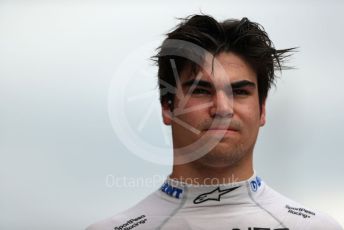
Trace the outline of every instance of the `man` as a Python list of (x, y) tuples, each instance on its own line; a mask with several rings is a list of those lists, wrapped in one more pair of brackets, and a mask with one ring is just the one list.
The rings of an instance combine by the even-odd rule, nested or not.
[(274, 69), (282, 69), (284, 58), (288, 56), (293, 49), (276, 50), (263, 27), (246, 19), (238, 20), (228, 20), (220, 23), (211, 17), (204, 15), (195, 15), (186, 19), (173, 31), (168, 34), (155, 57), (159, 68), (158, 72), (163, 121), (172, 128), (174, 163), (172, 172), (161, 188), (133, 207), (124, 212), (90, 226), (87, 230), (126, 229), (234, 229), (239, 230), (276, 229), (342, 229), (334, 220), (322, 213), (305, 207), (281, 195), (269, 187), (253, 171), (253, 151), (259, 130), (265, 123), (265, 109), (268, 92), (274, 81)]

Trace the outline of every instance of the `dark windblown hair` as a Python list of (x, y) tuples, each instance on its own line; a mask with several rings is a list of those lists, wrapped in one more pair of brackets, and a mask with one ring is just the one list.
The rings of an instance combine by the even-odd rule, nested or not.
[(294, 48), (283, 49), (279, 50), (275, 49), (273, 44), (264, 29), (260, 24), (249, 21), (246, 17), (239, 20), (232, 19), (221, 22), (216, 21), (213, 17), (206, 15), (192, 15), (181, 20), (183, 21), (171, 32), (167, 33), (167, 37), (158, 49), (158, 54), (152, 58), (158, 66), (158, 81), (160, 93), (160, 103), (173, 102), (174, 98), (174, 93), (167, 90), (166, 83), (174, 87), (176, 86), (174, 75), (170, 60), (174, 59), (179, 76), (186, 68), (190, 68), (195, 75), (200, 66), (187, 58), (176, 55), (168, 55), (170, 47), (167, 45), (169, 40), (174, 39), (185, 41), (200, 47), (211, 53), (214, 57), (221, 52), (232, 52), (241, 57), (252, 67), (257, 76), (259, 99), (260, 107), (267, 96), (271, 85), (275, 83), (275, 70), (281, 70), (289, 67), (282, 65), (284, 60), (296, 49)]

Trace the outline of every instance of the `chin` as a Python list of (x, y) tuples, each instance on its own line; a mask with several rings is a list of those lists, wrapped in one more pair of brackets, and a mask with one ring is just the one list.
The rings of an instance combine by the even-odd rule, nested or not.
[(234, 149), (224, 145), (218, 144), (220, 145), (215, 146), (212, 150), (201, 158), (199, 160), (202, 165), (205, 165), (209, 167), (228, 167), (233, 166), (239, 163), (248, 153), (248, 151), (244, 151), (243, 149), (234, 148)]

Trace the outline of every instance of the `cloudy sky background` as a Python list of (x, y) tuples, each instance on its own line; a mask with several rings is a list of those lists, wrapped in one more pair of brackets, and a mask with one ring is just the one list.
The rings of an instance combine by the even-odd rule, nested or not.
[[(284, 72), (270, 95), (268, 103), (267, 124), (261, 131), (255, 152), (255, 170), (271, 186), (285, 195), (310, 207), (322, 210), (344, 225), (343, 140), (344, 120), (343, 87), (344, 15), (344, 3), (340, 1), (208, 1), (176, 1), (165, 3), (154, 1), (117, 3), (109, 1), (0, 1), (0, 190), (0, 229), (82, 229), (91, 223), (119, 212), (131, 206), (159, 187), (161, 181), (171, 170), (171, 166), (154, 163), (160, 157), (169, 162), (172, 153), (169, 149), (169, 130), (162, 127), (156, 88), (156, 69), (148, 59), (162, 40), (164, 34), (178, 23), (177, 17), (182, 17), (202, 11), (220, 20), (246, 17), (263, 25), (278, 48), (301, 47), (289, 62), (295, 69)], [(125, 178), (132, 184), (115, 184), (115, 178)], [(151, 146), (162, 148), (161, 153), (147, 150)]]

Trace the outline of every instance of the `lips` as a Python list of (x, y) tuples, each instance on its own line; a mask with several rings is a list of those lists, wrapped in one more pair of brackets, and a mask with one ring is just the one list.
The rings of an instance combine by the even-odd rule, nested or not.
[(216, 130), (223, 131), (239, 131), (237, 129), (229, 127), (212, 127), (208, 129), (205, 130), (208, 131)]
[(214, 127), (204, 130), (204, 134), (212, 136), (221, 137), (221, 138), (226, 136), (230, 136), (230, 137), (238, 134), (239, 133), (238, 131), (231, 128), (217, 127)]
[(235, 120), (230, 120), (232, 121), (225, 121), (221, 122), (213, 121), (210, 123), (210, 122), (206, 125), (204, 127), (203, 131), (206, 132), (208, 131), (212, 133), (219, 132), (217, 133), (224, 132), (238, 132), (241, 130), (241, 126), (239, 122)]
[(238, 136), (239, 134), (239, 132), (234, 130), (228, 129), (215, 129), (211, 128), (213, 129), (208, 129), (203, 132), (204, 135), (212, 138), (216, 138), (216, 140), (220, 141), (224, 139), (225, 138), (233, 138)]
[(207, 131), (214, 131), (212, 130), (217, 131), (215, 130), (222, 131), (240, 131), (236, 128), (231, 126), (226, 125), (228, 126), (212, 126), (204, 130)]
[(217, 134), (220, 135), (227, 135), (228, 133), (228, 135), (231, 134), (229, 135), (234, 134), (239, 132), (234, 130), (228, 129), (207, 129), (209, 130), (205, 130), (205, 133), (217, 135)]

